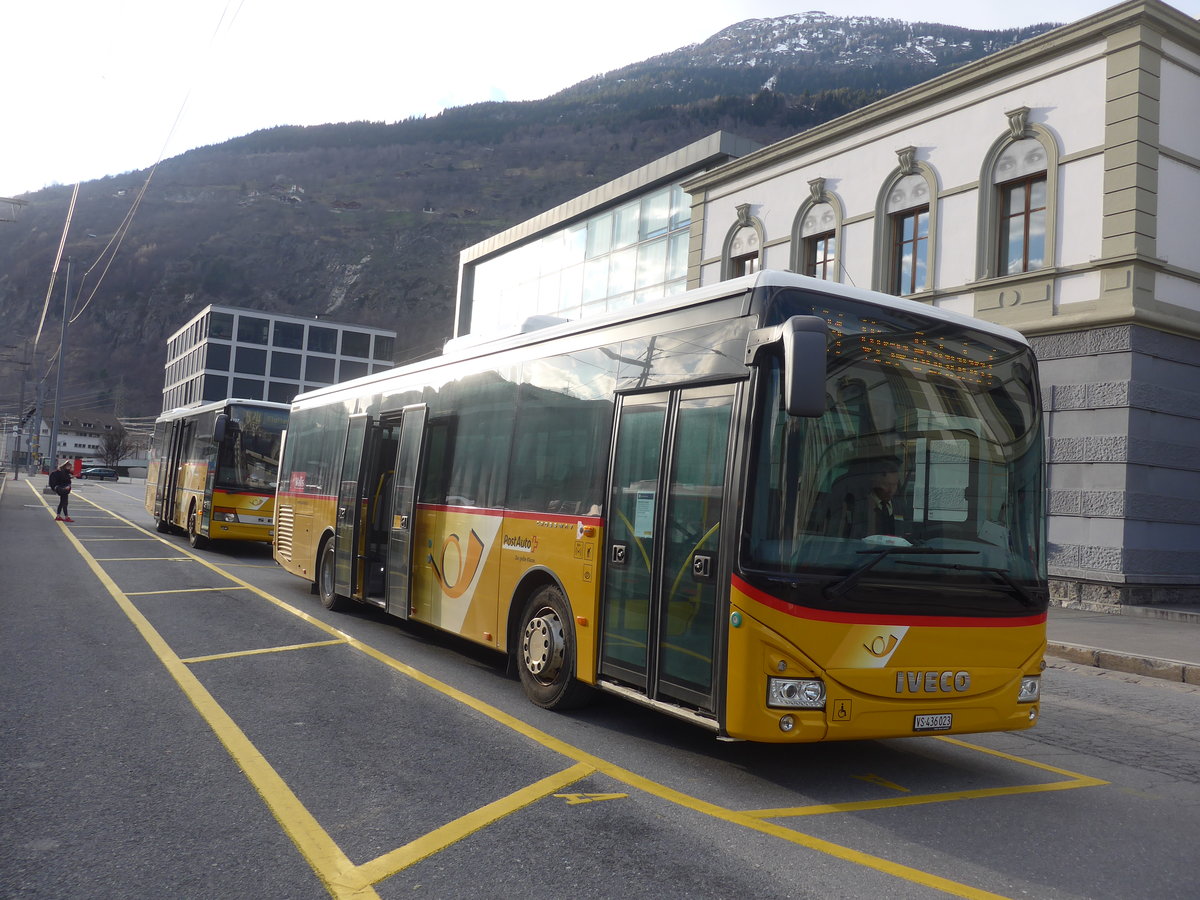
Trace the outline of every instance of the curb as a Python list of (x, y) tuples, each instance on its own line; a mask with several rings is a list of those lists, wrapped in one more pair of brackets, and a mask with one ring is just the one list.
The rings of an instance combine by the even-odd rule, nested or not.
[(1080, 645), (1050, 642), (1047, 646), (1047, 655), (1074, 663), (1113, 670), (1141, 676), (1150, 677), (1200, 686), (1200, 664), (1138, 655)]

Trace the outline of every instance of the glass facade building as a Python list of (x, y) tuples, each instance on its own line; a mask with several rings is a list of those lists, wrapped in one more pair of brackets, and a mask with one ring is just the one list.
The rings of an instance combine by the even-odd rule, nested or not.
[(297, 393), (390, 368), (393, 364), (395, 331), (212, 305), (201, 311), (168, 339), (163, 394), (163, 411), (197, 402), (236, 398), (289, 403)]

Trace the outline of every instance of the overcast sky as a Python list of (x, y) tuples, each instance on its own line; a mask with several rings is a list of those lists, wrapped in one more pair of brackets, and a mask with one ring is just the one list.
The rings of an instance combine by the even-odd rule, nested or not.
[[(13, 196), (55, 183), (68, 184), (147, 167), (159, 159), (275, 125), (306, 125), (359, 120), (393, 122), (479, 101), (539, 99), (594, 75), (702, 40), (736, 21), (821, 9), (832, 15), (903, 17), (895, 0), (613, 0), (578, 4), (552, 0), (460, 0), (456, 3), (416, 0), (3, 0), (0, 16), (2, 90), (0, 94), (0, 196)], [(1114, 5), (1110, 0), (929, 0), (910, 6), (924, 20), (980, 28), (1016, 27), (1047, 21), (1070, 22)], [(1172, 5), (1192, 16), (1200, 16), (1200, 0), (1175, 0)]]

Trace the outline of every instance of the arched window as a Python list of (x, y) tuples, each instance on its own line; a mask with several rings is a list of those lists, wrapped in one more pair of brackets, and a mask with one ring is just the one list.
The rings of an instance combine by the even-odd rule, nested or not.
[(977, 259), (977, 277), (983, 279), (1019, 274), (1054, 265), (1057, 182), (1057, 142), (1044, 126), (1028, 124), (1028, 107), (1021, 107), (1008, 113), (1009, 131), (994, 143), (986, 156), (981, 170)]
[(810, 196), (800, 208), (793, 223), (791, 249), (791, 269), (796, 272), (826, 280), (839, 281), (842, 217), (841, 206), (836, 197), (827, 191), (825, 179), (819, 178), (809, 182)]
[(722, 255), (722, 280), (733, 278), (754, 273), (762, 267), (762, 252), (764, 241), (764, 231), (762, 221), (750, 214), (750, 204), (738, 204), (737, 209), (737, 220), (728, 233), (724, 243)]
[(880, 291), (904, 296), (932, 289), (936, 255), (937, 181), (934, 171), (926, 164), (915, 160), (915, 147), (907, 147), (897, 151), (900, 164), (885, 181), (876, 203), (875, 263), (873, 274), (873, 288)]

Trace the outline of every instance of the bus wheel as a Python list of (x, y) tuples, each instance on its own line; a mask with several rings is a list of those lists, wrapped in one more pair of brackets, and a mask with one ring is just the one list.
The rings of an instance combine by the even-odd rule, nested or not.
[(189, 511), (187, 519), (187, 527), (189, 542), (192, 547), (196, 549), (204, 549), (208, 544), (208, 540), (198, 532), (197, 514), (194, 506)]
[(534, 704), (546, 709), (563, 710), (584, 705), (590, 698), (590, 688), (575, 678), (575, 638), (568, 605), (560, 589), (555, 586), (544, 586), (535, 592), (526, 603), (521, 619), (517, 666), (525, 693)]
[(335, 547), (333, 538), (324, 543), (320, 552), (318, 562), (316, 587), (322, 606), (331, 611), (343, 611), (349, 605), (345, 598), (336, 593), (335, 586)]
[(159, 533), (169, 533), (171, 530), (171, 522), (161, 519), (157, 523), (156, 528)]

